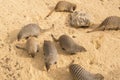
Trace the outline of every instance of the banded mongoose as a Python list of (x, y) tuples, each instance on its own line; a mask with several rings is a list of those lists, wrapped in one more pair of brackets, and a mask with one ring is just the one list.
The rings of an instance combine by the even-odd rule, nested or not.
[(59, 1), (56, 5), (54, 9), (51, 11), (50, 12), (45, 18), (45, 19), (51, 15), (54, 11), (59, 12), (73, 12), (76, 8), (76, 4), (65, 1)]
[(47, 71), (49, 70), (51, 65), (56, 64), (57, 64), (58, 57), (58, 53), (56, 48), (53, 42), (52, 42), (48, 40), (44, 40), (43, 50), (44, 52), (45, 60), (45, 64)]
[(72, 64), (69, 66), (69, 70), (74, 80), (104, 80), (104, 76), (98, 73), (96, 74), (91, 73), (85, 70), (84, 68), (77, 64)]
[(110, 30), (120, 30), (120, 17), (116, 16), (110, 16), (108, 17), (96, 28), (91, 31), (86, 32), (88, 33), (93, 32), (95, 31), (99, 31)]
[(57, 42), (59, 42), (60, 45), (62, 49), (71, 54), (75, 54), (77, 52), (86, 52), (86, 49), (82, 46), (81, 46), (76, 43), (75, 43), (73, 39), (67, 35), (62, 35), (58, 38), (60, 39), (56, 39), (53, 35), (51, 35), (53, 39)]
[(41, 33), (48, 31), (54, 27), (52, 26), (51, 28), (47, 29), (41, 29), (39, 26), (39, 25), (31, 23), (32, 24), (28, 24), (23, 27), (20, 31), (17, 36), (18, 41), (23, 38), (27, 38), (26, 39), (30, 36), (38, 37), (40, 34)]
[(17, 45), (16, 46), (17, 48), (22, 49), (27, 51), (30, 56), (34, 58), (37, 52), (39, 52), (39, 45), (36, 39), (34, 38), (36, 37), (29, 37), (27, 40), (26, 44), (24, 48)]

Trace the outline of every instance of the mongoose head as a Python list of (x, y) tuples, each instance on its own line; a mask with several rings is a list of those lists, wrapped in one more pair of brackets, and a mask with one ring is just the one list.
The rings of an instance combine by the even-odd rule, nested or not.
[(20, 32), (17, 37), (17, 40), (20, 41), (20, 39), (25, 38), (26, 39), (30, 38), (28, 36), (22, 35)]

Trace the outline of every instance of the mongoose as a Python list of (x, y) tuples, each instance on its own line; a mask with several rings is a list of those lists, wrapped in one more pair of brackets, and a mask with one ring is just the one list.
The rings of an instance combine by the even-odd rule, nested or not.
[(29, 37), (27, 40), (25, 47), (23, 48), (17, 45), (16, 46), (17, 48), (22, 49), (27, 51), (30, 56), (34, 58), (35, 54), (39, 51), (39, 45), (37, 41), (36, 42), (35, 37)]
[(20, 31), (17, 36), (18, 40), (18, 41), (23, 38), (27, 38), (26, 39), (30, 36), (38, 37), (40, 34), (41, 33), (51, 30), (54, 26), (50, 27), (52, 28), (46, 29), (41, 29), (39, 26), (39, 25), (31, 23), (32, 24), (28, 24), (23, 27)]
[(98, 73), (96, 74), (91, 73), (85, 70), (84, 68), (77, 64), (70, 64), (69, 69), (70, 72), (74, 80), (104, 80), (104, 76)]
[(60, 45), (62, 49), (66, 51), (71, 54), (75, 54), (77, 52), (85, 52), (87, 50), (85, 48), (81, 46), (76, 43), (75, 43), (73, 39), (67, 35), (62, 35), (58, 38), (60, 39), (56, 39), (53, 35), (51, 35), (53, 39), (57, 42), (59, 42)]
[(110, 16), (108, 17), (96, 28), (91, 31), (86, 32), (88, 33), (93, 32), (95, 31), (99, 31), (110, 30), (120, 30), (120, 17), (116, 16)]
[(45, 64), (47, 71), (49, 70), (51, 65), (56, 64), (57, 64), (58, 57), (58, 53), (56, 48), (53, 42), (52, 42), (48, 40), (44, 40), (43, 50), (44, 52), (45, 60)]
[(45, 18), (45, 19), (51, 15), (54, 11), (59, 12), (73, 12), (76, 8), (76, 4), (65, 1), (59, 1), (56, 5), (54, 9), (51, 11), (50, 12)]

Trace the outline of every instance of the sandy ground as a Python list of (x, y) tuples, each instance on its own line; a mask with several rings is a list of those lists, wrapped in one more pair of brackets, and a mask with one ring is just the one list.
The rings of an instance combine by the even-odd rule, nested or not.
[[(69, 72), (68, 67), (72, 60), (75, 60), (75, 63), (80, 65), (84, 67), (87, 70), (93, 73), (100, 73), (105, 76), (105, 80), (120, 80), (120, 31), (103, 31), (105, 32), (100, 31), (91, 33), (86, 33), (87, 30), (92, 30), (90, 29), (79, 29), (71, 28), (70, 26), (66, 25), (67, 23), (66, 19), (67, 19), (69, 13), (65, 13), (55, 12), (46, 20), (44, 20), (44, 18), (48, 13), (55, 5), (58, 1), (59, 0), (0, 0), (0, 80), (72, 80), (72, 78)], [(87, 52), (82, 53), (78, 53), (75, 55), (68, 55), (63, 51), (61, 49), (59, 45), (55, 43), (57, 47), (59, 53), (59, 57), (57, 65), (53, 65), (48, 73), (47, 71), (46, 71), (44, 63), (44, 59), (43, 52), (42, 48), (44, 39), (45, 40), (52, 40), (51, 36), (49, 35), (54, 34), (56, 38), (63, 34), (67, 34), (71, 36), (77, 36), (74, 39), (77, 43), (83, 46), (87, 49)], [(120, 0), (66, 0), (68, 1), (77, 4), (77, 11), (84, 11), (94, 17), (94, 20), (95, 24), (98, 24), (107, 17), (113, 15), (120, 16), (120, 11), (118, 7), (120, 7)], [(21, 40), (19, 43), (16, 39), (16, 37), (19, 31), (24, 25), (28, 24), (30, 23), (37, 23), (42, 29), (46, 29), (50, 27), (51, 27), (53, 23), (56, 27), (50, 31), (40, 35), (37, 40), (39, 41), (40, 47), (40, 52), (36, 55), (34, 59), (30, 58), (25, 51), (16, 48), (15, 45), (18, 44), (23, 44), (24, 46), (25, 40)]]

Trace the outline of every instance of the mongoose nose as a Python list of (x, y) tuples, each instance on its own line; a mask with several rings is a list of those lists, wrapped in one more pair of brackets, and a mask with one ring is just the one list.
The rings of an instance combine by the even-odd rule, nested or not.
[(45, 65), (48, 72), (50, 68), (50, 65), (47, 63), (45, 63)]

